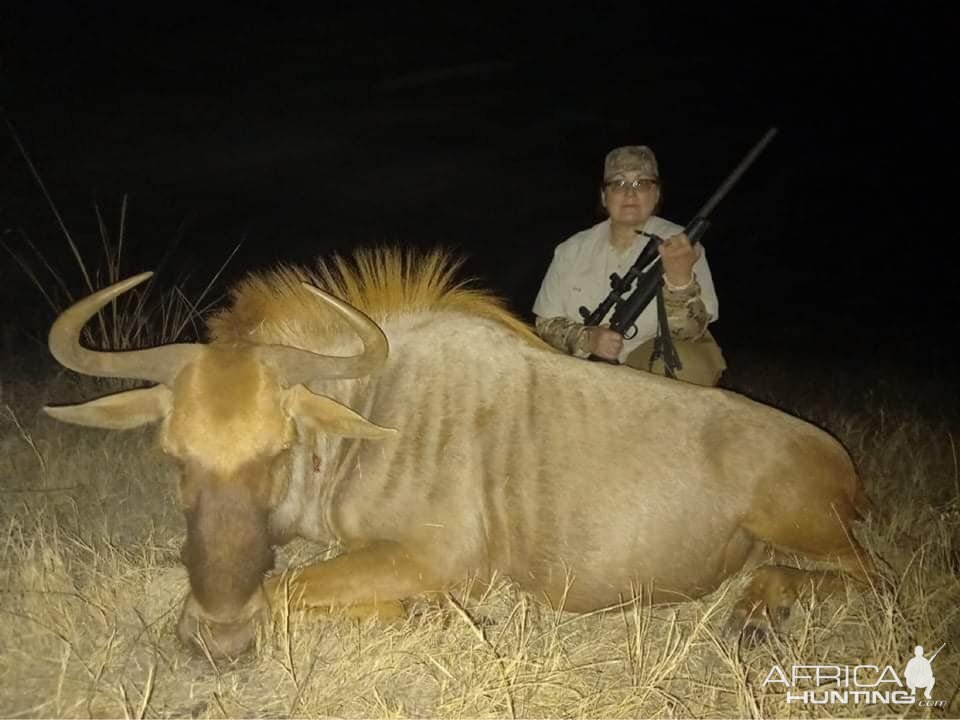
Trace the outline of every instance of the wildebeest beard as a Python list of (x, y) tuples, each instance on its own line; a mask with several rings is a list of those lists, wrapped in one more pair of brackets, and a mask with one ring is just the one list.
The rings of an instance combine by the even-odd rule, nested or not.
[(274, 564), (274, 554), (269, 539), (267, 509), (258, 505), (245, 483), (209, 482), (197, 494), (194, 502), (185, 512), (187, 523), (187, 538), (180, 555), (188, 571), (193, 595), (209, 614), (232, 614), (240, 612)]

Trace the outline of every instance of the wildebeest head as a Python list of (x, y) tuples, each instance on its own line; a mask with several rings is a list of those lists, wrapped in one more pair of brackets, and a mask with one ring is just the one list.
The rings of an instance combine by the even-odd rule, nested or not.
[(173, 344), (129, 352), (100, 352), (83, 348), (79, 340), (82, 327), (105, 304), (151, 276), (147, 272), (113, 285), (77, 302), (58, 317), (49, 335), (51, 353), (63, 365), (78, 372), (99, 377), (137, 378), (157, 382), (153, 387), (122, 392), (77, 405), (44, 408), (48, 414), (62, 421), (100, 428), (127, 429), (158, 421), (161, 448), (179, 464), (181, 471), (179, 494), (187, 525), (187, 539), (181, 552), (192, 586), (181, 615), (178, 634), (187, 642), (201, 636), (214, 656), (236, 656), (250, 644), (256, 625), (252, 621), (268, 607), (260, 585), (263, 575), (273, 564), (268, 516), (285, 491), (287, 452), (297, 437), (297, 426), (342, 436), (375, 439), (392, 435), (396, 431), (376, 425), (333, 399), (312, 393), (301, 384), (312, 379), (360, 378), (375, 372), (386, 360), (389, 345), (381, 329), (360, 310), (313, 287), (307, 286), (320, 300), (333, 308), (362, 339), (363, 352), (349, 357), (322, 355), (287, 346), (242, 344)]

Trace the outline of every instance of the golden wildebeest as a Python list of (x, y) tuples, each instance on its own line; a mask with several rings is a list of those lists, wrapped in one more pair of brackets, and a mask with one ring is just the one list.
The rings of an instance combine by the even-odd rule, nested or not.
[[(118, 430), (159, 421), (159, 446), (181, 466), (180, 497), (188, 531), (182, 554), (191, 581), (178, 629), (185, 642), (201, 637), (216, 656), (235, 656), (247, 648), (278, 584), (265, 578), (275, 562), (272, 547), (297, 536), (342, 546), (343, 554), (292, 574), (293, 597), (306, 607), (349, 606), (355, 613), (396, 611), (402, 599), (442, 589), (472, 574), (486, 580), (500, 573), (571, 611), (588, 611), (628, 601), (642, 587), (654, 601), (676, 601), (709, 593), (766, 545), (835, 561), (848, 573), (865, 580), (874, 568), (849, 531), (863, 492), (850, 458), (837, 441), (811, 425), (738, 395), (570, 357), (550, 349), (490, 295), (454, 283), (456, 265), (440, 252), (418, 257), (380, 249), (321, 265), (314, 271), (287, 267), (249, 277), (232, 290), (232, 305), (209, 319), (209, 344), (176, 344), (129, 352), (97, 352), (80, 346), (79, 331), (97, 310), (150, 275), (139, 275), (82, 299), (58, 318), (49, 334), (52, 353), (66, 367), (89, 375), (147, 379), (158, 384), (76, 405), (46, 408), (55, 419)], [(839, 576), (767, 565), (756, 570), (733, 620), (757, 630), (764, 621), (756, 606), (782, 616), (803, 583)]]

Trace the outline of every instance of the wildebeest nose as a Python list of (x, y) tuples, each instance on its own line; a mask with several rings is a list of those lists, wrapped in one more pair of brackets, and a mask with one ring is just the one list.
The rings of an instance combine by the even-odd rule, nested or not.
[(259, 621), (258, 617), (244, 619), (234, 622), (217, 622), (203, 619), (194, 614), (185, 606), (180, 618), (177, 629), (178, 636), (182, 642), (196, 652), (209, 655), (216, 660), (231, 660), (240, 657), (253, 645)]

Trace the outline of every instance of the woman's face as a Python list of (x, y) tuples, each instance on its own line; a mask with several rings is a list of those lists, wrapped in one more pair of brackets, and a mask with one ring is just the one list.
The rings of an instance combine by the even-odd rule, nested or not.
[(601, 202), (613, 222), (633, 226), (642, 224), (653, 214), (660, 197), (659, 183), (656, 179), (639, 172), (622, 172), (605, 182), (601, 190)]

